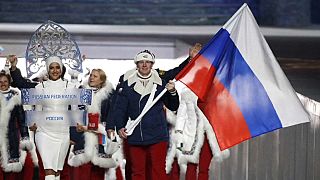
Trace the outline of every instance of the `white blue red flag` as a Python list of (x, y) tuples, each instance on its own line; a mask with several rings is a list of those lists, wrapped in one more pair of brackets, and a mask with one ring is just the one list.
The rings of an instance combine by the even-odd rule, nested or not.
[(221, 150), (231, 147), (243, 141), (277, 129), (294, 125), (301, 123), (309, 122), (309, 117), (288, 80), (276, 60), (271, 50), (263, 36), (247, 4), (244, 4), (218, 32), (190, 63), (178, 74), (176, 78), (188, 86), (199, 98), (199, 106), (208, 119), (214, 130)]

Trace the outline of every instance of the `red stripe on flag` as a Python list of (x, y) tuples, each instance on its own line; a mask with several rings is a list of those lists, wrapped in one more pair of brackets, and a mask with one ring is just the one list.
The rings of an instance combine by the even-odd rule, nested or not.
[(219, 80), (215, 78), (208, 91), (205, 101), (201, 102), (199, 101), (198, 105), (199, 107), (207, 118), (212, 126), (215, 132), (221, 150), (223, 150), (250, 138), (251, 138), (250, 132), (243, 115), (238, 106), (229, 92)]
[(215, 69), (211, 64), (205, 57), (198, 54), (195, 58), (194, 57), (190, 63), (176, 76), (176, 79), (179, 80), (187, 86), (197, 95), (199, 99), (204, 100), (204, 96), (205, 97), (209, 87), (208, 84), (212, 84), (211, 83), (213, 79), (213, 76), (215, 72)]
[(250, 138), (251, 136), (248, 126), (240, 109), (231, 95), (228, 90), (224, 86), (215, 76), (216, 69), (207, 58), (203, 56), (198, 54), (176, 77), (177, 80), (179, 80), (192, 90), (199, 98), (199, 106), (202, 111), (209, 121), (215, 132), (221, 151)]
[(99, 145), (103, 144), (103, 138), (102, 134), (98, 134), (98, 144), (101, 144)]

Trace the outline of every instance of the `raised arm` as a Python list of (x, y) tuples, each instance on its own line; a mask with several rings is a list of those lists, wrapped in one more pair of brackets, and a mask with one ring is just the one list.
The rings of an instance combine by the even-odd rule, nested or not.
[(14, 87), (16, 87), (20, 89), (23, 88), (34, 88), (37, 84), (38, 83), (34, 83), (29, 80), (22, 77), (20, 69), (16, 67), (18, 61), (16, 56), (11, 56), (8, 58), (11, 65), (10, 72), (10, 74), (12, 78), (12, 82), (11, 86)]
[(203, 46), (199, 43), (196, 43), (195, 45), (189, 48), (189, 57), (179, 65), (180, 66), (174, 68), (167, 71), (156, 69), (158, 71), (160, 78), (162, 78), (166, 83), (175, 78), (176, 75), (189, 63), (191, 59), (195, 57), (201, 49), (202, 47)]

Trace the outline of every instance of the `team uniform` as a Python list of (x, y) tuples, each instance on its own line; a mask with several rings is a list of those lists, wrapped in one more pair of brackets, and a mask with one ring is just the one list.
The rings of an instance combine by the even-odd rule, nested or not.
[(111, 83), (107, 81), (105, 86), (99, 89), (94, 89), (87, 85), (84, 88), (93, 90), (93, 95), (92, 104), (87, 107), (87, 113), (95, 113), (99, 114), (99, 121), (98, 128), (95, 133), (91, 132), (76, 132), (75, 129), (72, 129), (71, 138), (75, 143), (72, 147), (72, 152), (71, 150), (68, 160), (68, 162), (71, 166), (79, 168), (74, 168), (74, 172), (77, 171), (76, 174), (77, 178), (81, 179), (92, 178), (100, 179), (104, 179), (105, 168), (112, 168), (117, 167), (118, 163), (115, 158), (113, 158), (114, 153), (118, 151), (119, 145), (118, 143), (112, 142), (107, 138), (107, 145), (106, 152), (104, 145), (98, 140), (107, 135), (106, 129), (106, 125), (111, 123), (109, 110), (110, 112), (114, 91), (114, 89)]
[[(173, 94), (167, 91), (164, 96), (146, 113), (139, 124), (134, 130), (127, 140), (128, 146), (127, 152), (129, 153), (132, 170), (132, 179), (143, 179), (148, 178), (145, 173), (149, 174), (146, 169), (146, 164), (152, 164), (151, 168), (151, 176), (158, 176), (159, 179), (165, 178), (165, 159), (166, 149), (169, 137), (164, 109), (164, 105), (173, 111), (177, 109), (179, 105), (179, 98), (177, 93)], [(124, 128), (129, 119), (133, 120), (136, 119), (146, 105), (146, 104), (156, 86), (154, 98), (164, 89), (166, 84), (164, 80), (161, 79), (156, 71), (152, 70), (151, 75), (147, 78), (141, 78), (138, 72), (130, 73), (128, 80), (124, 81), (121, 89), (119, 89), (116, 100), (114, 110), (114, 116), (117, 130)], [(146, 160), (146, 153), (151, 155)]]
[[(34, 144), (30, 140), (29, 135), (28, 128), (25, 124), (25, 115), (21, 104), (21, 100), (20, 91), (14, 88), (10, 88), (6, 91), (0, 91), (0, 140), (1, 158), (2, 156), (1, 164), (3, 171), (6, 172), (5, 179), (12, 179), (21, 177), (23, 173), (18, 173), (23, 170), (27, 155), (29, 155), (27, 159), (31, 161), (30, 155), (32, 154), (35, 155)], [(37, 164), (37, 160), (35, 156), (34, 164)], [(26, 152), (29, 151), (30, 153)]]

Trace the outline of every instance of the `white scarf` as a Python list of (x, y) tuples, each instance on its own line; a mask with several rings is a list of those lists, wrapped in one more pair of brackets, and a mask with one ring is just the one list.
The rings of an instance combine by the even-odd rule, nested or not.
[(159, 84), (160, 86), (162, 85), (162, 81), (160, 77), (159, 76), (158, 72), (156, 70), (152, 69), (150, 74), (151, 74), (148, 80), (148, 82), (146, 86), (145, 87), (141, 81), (141, 78), (139, 78), (138, 71), (135, 71), (132, 75), (128, 77), (128, 84), (129, 86), (135, 83), (134, 88), (133, 88), (137, 93), (141, 94), (141, 98), (151, 93), (153, 85), (154, 84)]
[(135, 91), (141, 95), (141, 98), (151, 93), (153, 85), (154, 84), (162, 85), (162, 81), (158, 74), (158, 72), (153, 69), (152, 69), (150, 73), (150, 77), (147, 80), (149, 82), (145, 83), (142, 83), (146, 81), (146, 80), (141, 78), (139, 76), (138, 71), (133, 72), (128, 78), (128, 86), (133, 85), (131, 84), (135, 83), (134, 88)]

